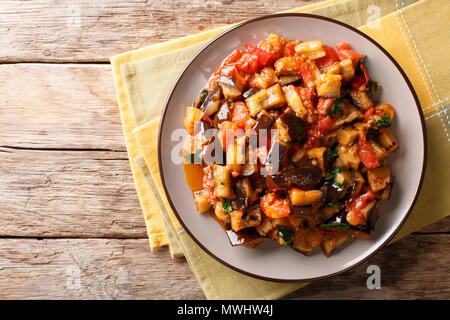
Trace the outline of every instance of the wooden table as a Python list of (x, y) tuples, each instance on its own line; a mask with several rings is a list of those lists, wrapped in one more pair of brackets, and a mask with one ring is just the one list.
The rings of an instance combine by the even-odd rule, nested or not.
[[(185, 259), (171, 260), (166, 247), (152, 254), (149, 249), (144, 222), (134, 187), (123, 137), (111, 72), (108, 58), (113, 54), (269, 13), (303, 5), (309, 1), (239, 1), (223, 0), (167, 1), (109, 0), (21, 1), (5, 0), (0, 2), (0, 205), (0, 298), (45, 298), (123, 299), (128, 298), (177, 299), (181, 298), (200, 299), (204, 296)], [(428, 298), (450, 298), (449, 217), (386, 248), (361, 266), (340, 276), (316, 282), (288, 297), (297, 299), (400, 298), (405, 299)], [(366, 267), (372, 264), (380, 265), (382, 290), (368, 290), (366, 286)]]

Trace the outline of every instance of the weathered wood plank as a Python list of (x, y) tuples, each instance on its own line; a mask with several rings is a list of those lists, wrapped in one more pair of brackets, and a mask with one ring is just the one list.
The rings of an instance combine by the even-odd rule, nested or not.
[(41, 148), (93, 148), (102, 149), (125, 150), (124, 140), (112, 77), (110, 65), (8, 64), (0, 66), (0, 85), (2, 89), (0, 97), (0, 146), (7, 146)]
[(126, 152), (71, 151), (36, 151), (8, 149), (2, 148), (0, 152), (0, 202), (2, 206), (0, 218), (0, 236), (45, 237), (146, 237), (144, 221), (135, 190)]
[(169, 0), (144, 1), (140, 0), (101, 0), (95, 1), (81, 0), (47, 1), (43, 0), (31, 1), (5, 0), (0, 2), (0, 62), (39, 61), (107, 61), (110, 56), (122, 52), (220, 26), (320, 1), (316, 0), (302, 1), (297, 0), (269, 1), (264, 2), (247, 0), (236, 1), (230, 0)]
[[(18, 298), (35, 299), (63, 298), (68, 299), (130, 299), (203, 299), (204, 295), (191, 272), (187, 263), (183, 260), (171, 260), (167, 250), (161, 250), (153, 254), (149, 253), (147, 240), (143, 239), (126, 240), (112, 239), (47, 239), (42, 240), (22, 239), (0, 239), (0, 299)], [(384, 249), (369, 261), (356, 269), (333, 278), (315, 282), (286, 298), (292, 299), (383, 299), (450, 298), (450, 282), (448, 275), (449, 256), (445, 254), (449, 250), (450, 235), (412, 235)], [(381, 290), (369, 290), (366, 286), (367, 275), (366, 270), (371, 263), (381, 267)]]

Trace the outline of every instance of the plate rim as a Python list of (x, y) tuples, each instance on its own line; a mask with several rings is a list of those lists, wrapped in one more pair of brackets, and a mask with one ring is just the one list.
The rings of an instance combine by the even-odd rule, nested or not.
[[(159, 172), (165, 194), (171, 208), (183, 228), (199, 247), (218, 262), (242, 274), (255, 278), (268, 281), (283, 283), (301, 283), (329, 278), (353, 269), (360, 265), (372, 257), (388, 244), (398, 232), (407, 220), (415, 205), (423, 185), (426, 168), (428, 150), (426, 124), (421, 105), (414, 88), (406, 74), (391, 54), (384, 49), (381, 45), (369, 36), (352, 26), (334, 19), (314, 14), (304, 13), (279, 13), (273, 14), (265, 15), (241, 22), (231, 27), (209, 41), (193, 56), (180, 73), (172, 87), (166, 100), (162, 114), (158, 131), (158, 160)], [(258, 21), (279, 17), (303, 17), (327, 21), (344, 27), (354, 32), (363, 37), (376, 46), (393, 64), (399, 72), (406, 83), (414, 99), (419, 116), (421, 125), (423, 144), (423, 155), (421, 173), (420, 179), (413, 199), (407, 212), (398, 226), (384, 242), (379, 245), (373, 252), (348, 267), (338, 271), (328, 274), (322, 276), (297, 279), (287, 279), (268, 277), (256, 274), (241, 269), (229, 263), (218, 257), (204, 246), (191, 232), (186, 226), (173, 203), (166, 184), (162, 162), (161, 150), (162, 130), (169, 103), (178, 84), (182, 76), (188, 68), (205, 49), (225, 35), (248, 24)]]

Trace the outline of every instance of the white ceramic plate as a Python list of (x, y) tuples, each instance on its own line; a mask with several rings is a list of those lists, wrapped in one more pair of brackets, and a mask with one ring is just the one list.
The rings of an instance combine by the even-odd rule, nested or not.
[[(174, 212), (185, 229), (201, 248), (217, 260), (238, 271), (251, 276), (273, 281), (294, 282), (317, 279), (334, 275), (347, 270), (366, 260), (390, 240), (399, 229), (411, 211), (420, 189), (424, 173), (426, 149), (425, 125), (417, 97), (407, 77), (391, 56), (376, 42), (352, 27), (331, 19), (307, 14), (279, 14), (254, 19), (236, 26), (209, 42), (192, 60), (181, 74), (169, 96), (162, 118), (159, 135), (159, 163), (162, 181), (168, 198)], [(339, 42), (345, 41), (356, 51), (361, 52), (367, 55), (366, 65), (370, 73), (371, 78), (381, 83), (381, 92), (377, 94), (376, 103), (391, 103), (397, 112), (393, 122), (393, 131), (400, 144), (400, 149), (391, 156), (390, 162), (395, 181), (390, 201), (381, 201), (380, 215), (374, 232), (368, 240), (355, 240), (334, 252), (329, 258), (325, 257), (318, 249), (310, 256), (305, 256), (292, 249), (286, 249), (272, 241), (267, 241), (254, 249), (243, 247), (232, 247), (220, 225), (209, 214), (199, 214), (196, 210), (191, 191), (186, 184), (182, 165), (174, 163), (171, 159), (171, 153), (179, 141), (171, 141), (171, 136), (175, 129), (182, 128), (185, 108), (190, 106), (214, 70), (227, 55), (237, 48), (244, 49), (246, 43), (255, 44), (266, 37), (271, 31), (288, 39), (313, 40), (321, 40), (326, 44), (333, 46)]]

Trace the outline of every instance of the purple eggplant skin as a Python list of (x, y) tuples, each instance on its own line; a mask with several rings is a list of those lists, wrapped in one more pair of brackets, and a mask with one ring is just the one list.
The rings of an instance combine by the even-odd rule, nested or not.
[(214, 120), (214, 124), (215, 128), (218, 128), (218, 125), (223, 122), (226, 121), (231, 121), (232, 117), (232, 108), (229, 103), (230, 102), (225, 101), (220, 107), (218, 112), (215, 115)]
[(254, 88), (251, 88), (243, 93), (242, 96), (244, 100), (251, 96), (255, 94), (259, 91), (259, 89), (252, 87)]
[(344, 190), (330, 181), (326, 181), (328, 182), (325, 182), (320, 190), (323, 192), (324, 198), (324, 202), (329, 203), (334, 203), (341, 197), (342, 193)]
[(287, 190), (290, 186), (289, 180), (288, 182), (283, 175), (267, 175), (266, 178), (266, 184), (269, 191), (274, 191)]
[(304, 168), (294, 168), (283, 170), (282, 174), (286, 180), (290, 182), (299, 188), (303, 190), (314, 190), (321, 180), (322, 172), (320, 168), (314, 167), (309, 168), (308, 166)]
[(288, 128), (288, 133), (291, 139), (292, 140), (296, 140), (300, 141), (305, 135), (306, 134), (305, 129), (304, 131), (305, 126), (304, 122), (299, 118), (297, 117), (295, 112), (291, 109), (290, 108), (282, 114), (279, 118), (282, 123)]
[(259, 130), (268, 130), (272, 125), (275, 121), (276, 120), (265, 111), (263, 109), (257, 116), (256, 122), (252, 129), (256, 131), (258, 133)]
[[(221, 96), (221, 89), (217, 84), (208, 94), (200, 108), (203, 110), (201, 111), (207, 112), (209, 105), (212, 101), (213, 99)], [(215, 113), (214, 111), (212, 114)]]
[(366, 221), (366, 225), (369, 227), (365, 230), (361, 230), (361, 231), (369, 233), (374, 230), (376, 222), (378, 218), (379, 214), (379, 207), (377, 202), (374, 207), (368, 213)]
[(312, 207), (310, 206), (305, 206), (303, 207), (290, 205), (291, 210), (291, 214), (296, 217), (301, 218), (310, 218), (314, 215), (314, 211)]
[(234, 184), (234, 189), (236, 197), (235, 199), (238, 210), (241, 210), (247, 207), (249, 203), (249, 200), (245, 191), (245, 190), (242, 189), (240, 184)]
[[(278, 169), (286, 151), (286, 146), (281, 143), (277, 140), (273, 140), (272, 143), (266, 159), (264, 164), (265, 166), (269, 166), (269, 165), (273, 167), (272, 173), (274, 173), (278, 172)], [(274, 155), (278, 150), (278, 157), (275, 158), (277, 159), (273, 159)]]

